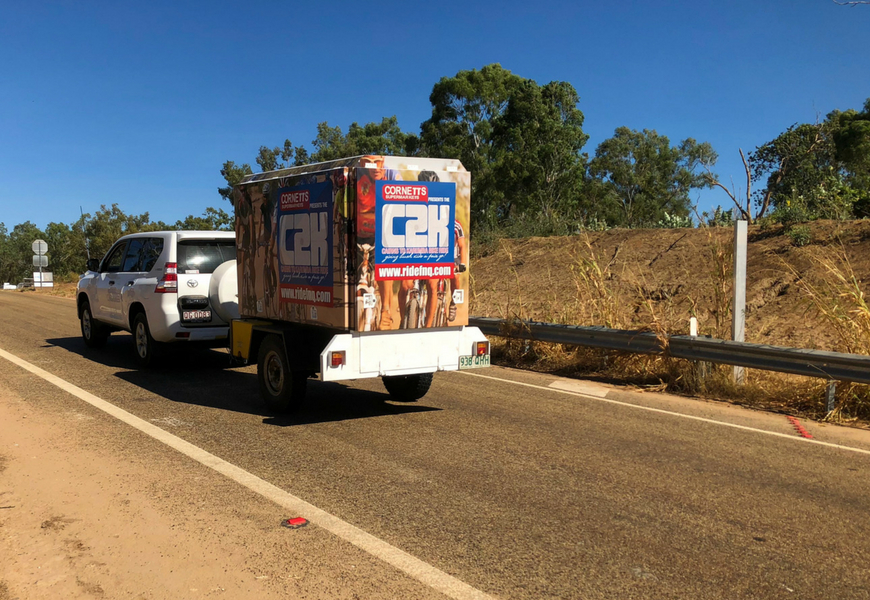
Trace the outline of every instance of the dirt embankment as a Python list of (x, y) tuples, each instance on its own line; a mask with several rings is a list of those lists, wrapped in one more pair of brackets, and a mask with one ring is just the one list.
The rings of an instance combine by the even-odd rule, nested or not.
[[(617, 328), (662, 330), (669, 333), (688, 333), (690, 316), (698, 317), (700, 333), (725, 338), (730, 337), (732, 281), (732, 229), (725, 229), (613, 230), (566, 237), (502, 240), (498, 247), (473, 261), (472, 314), (505, 318), (512, 317), (584, 325), (604, 325)], [(779, 226), (765, 230), (755, 226), (749, 227), (746, 309), (746, 341), (778, 345), (839, 351), (862, 351), (854, 336), (860, 337), (861, 291), (870, 292), (870, 221), (812, 223), (810, 243), (799, 247)], [(814, 297), (840, 318), (827, 318), (820, 313)]]

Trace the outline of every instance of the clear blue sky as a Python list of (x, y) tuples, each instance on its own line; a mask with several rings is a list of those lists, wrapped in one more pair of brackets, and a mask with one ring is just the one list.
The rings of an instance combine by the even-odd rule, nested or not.
[[(717, 173), (744, 186), (738, 147), (750, 151), (796, 122), (811, 122), (833, 109), (860, 108), (870, 91), (870, 6), (839, 7), (830, 0), (629, 1), (519, 2), (339, 2), (299, 4), (291, 2), (171, 2), (2, 0), (0, 15), (0, 218), (9, 228), (28, 219), (41, 227), (52, 221), (69, 223), (104, 204), (118, 203), (122, 210), (170, 222), (213, 206), (230, 209), (215, 191), (223, 182), (218, 171), (225, 160), (253, 163), (259, 145), (281, 145), (286, 138), (309, 147), (319, 121), (343, 127), (396, 115), (403, 130), (416, 131), (431, 112), (428, 96), (438, 78), (497, 62), (517, 74), (540, 82), (569, 81), (578, 91), (589, 140), (585, 150), (590, 153), (619, 126), (654, 129), (676, 142), (688, 136), (711, 143), (720, 156)], [(721, 190), (694, 194), (703, 210), (729, 201)]]

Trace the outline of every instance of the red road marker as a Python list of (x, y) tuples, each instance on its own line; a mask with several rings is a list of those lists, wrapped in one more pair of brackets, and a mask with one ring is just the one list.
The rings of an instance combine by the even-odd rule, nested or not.
[(809, 439), (813, 439), (813, 436), (802, 426), (797, 418), (790, 416), (789, 415), (788, 419), (791, 423), (799, 435), (805, 438)]
[(281, 524), (285, 527), (293, 529), (297, 529), (305, 526), (309, 523), (305, 518), (297, 517), (283, 520)]

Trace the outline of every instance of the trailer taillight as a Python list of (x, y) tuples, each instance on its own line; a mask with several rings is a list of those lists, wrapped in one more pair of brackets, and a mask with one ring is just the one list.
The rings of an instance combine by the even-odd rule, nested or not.
[(345, 351), (335, 351), (331, 353), (331, 359), (330, 366), (335, 368), (344, 365), (346, 356)]
[(159, 280), (155, 289), (155, 293), (177, 293), (178, 286), (177, 275), (177, 263), (165, 263), (164, 276)]
[(476, 342), (475, 347), (475, 354), (478, 356), (482, 356), (490, 354), (490, 350), (489, 341), (483, 342)]

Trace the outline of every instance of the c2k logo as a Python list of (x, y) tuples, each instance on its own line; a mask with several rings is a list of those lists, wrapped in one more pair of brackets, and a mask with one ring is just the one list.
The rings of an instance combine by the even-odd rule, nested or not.
[(384, 248), (444, 248), (452, 245), (452, 224), (450, 218), (450, 206), (445, 204), (399, 203), (391, 203), (382, 205), (382, 222), (381, 243)]
[(282, 215), (280, 219), (280, 246), (279, 250), (281, 264), (297, 266), (329, 266), (329, 251), (328, 236), (330, 224), (328, 213), (322, 210), (317, 212), (303, 212)]

